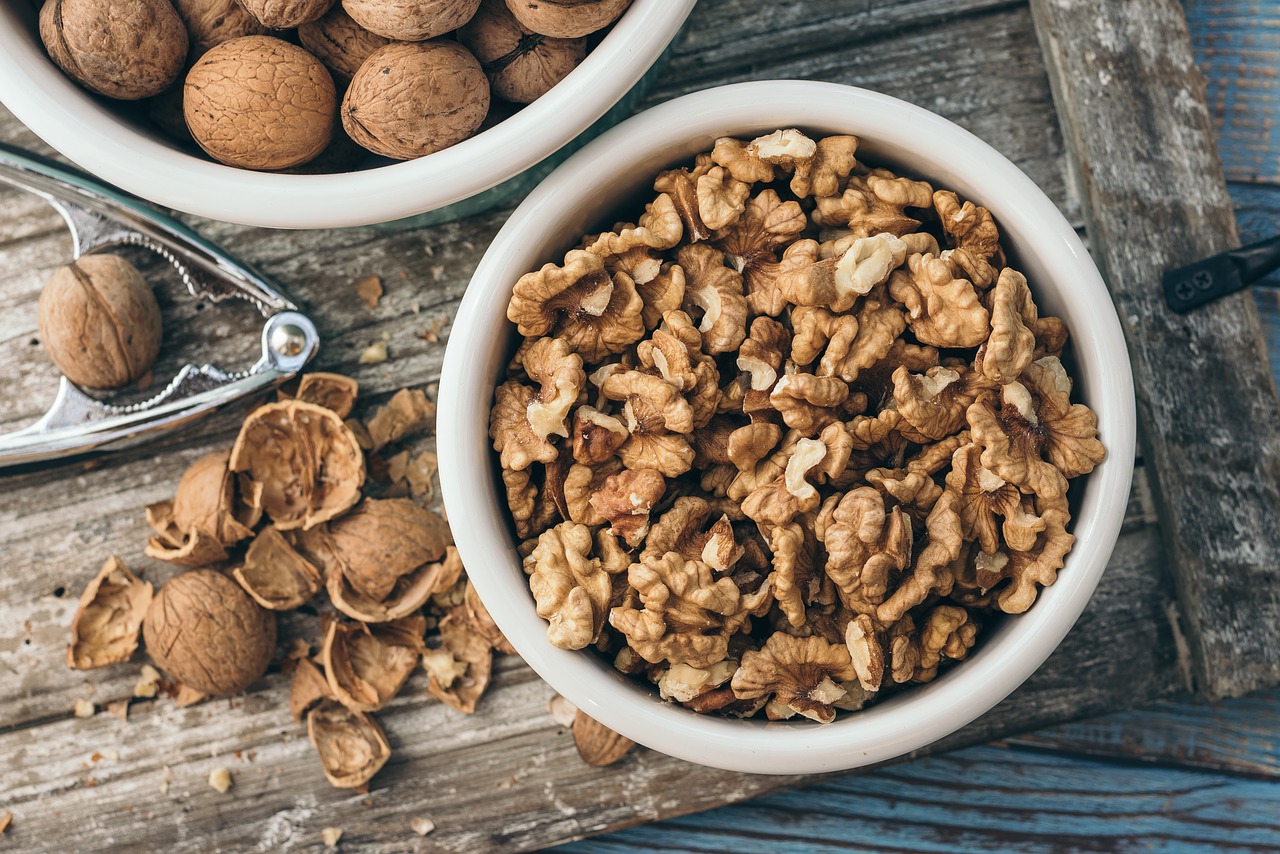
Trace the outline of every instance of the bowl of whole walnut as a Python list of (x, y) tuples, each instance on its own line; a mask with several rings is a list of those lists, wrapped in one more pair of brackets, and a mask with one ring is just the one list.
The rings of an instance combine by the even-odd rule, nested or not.
[(580, 0), (552, 4), (519, 0), (89, 0), (0, 0), (0, 100), (33, 131), (70, 160), (115, 185), (171, 209), (244, 224), (290, 228), (353, 226), (393, 220), (445, 207), (490, 189), (545, 159), (579, 135), (629, 92), (675, 37), (696, 0)]
[(925, 110), (883, 95), (825, 82), (771, 81), (727, 86), (686, 96), (632, 118), (576, 153), (535, 191), (498, 234), (476, 271), (453, 328), (442, 374), (438, 428), (443, 492), (459, 550), (493, 618), (527, 663), (581, 710), (630, 739), (687, 760), (745, 772), (794, 773), (848, 769), (904, 754), (945, 736), (995, 706), (1047, 659), (1082, 612), (1110, 557), (1124, 516), (1134, 456), (1134, 400), (1127, 350), (1104, 283), (1070, 224), (1019, 168), (965, 130)]

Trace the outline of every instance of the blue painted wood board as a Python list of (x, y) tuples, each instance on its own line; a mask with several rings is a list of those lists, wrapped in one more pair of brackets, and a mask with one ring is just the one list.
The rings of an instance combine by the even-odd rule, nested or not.
[(1196, 59), (1207, 80), (1206, 99), (1214, 119), (1227, 178), (1232, 181), (1273, 182), (1280, 180), (1280, 53), (1280, 3), (1275, 0), (1188, 0), (1185, 5)]
[(1026, 748), (988, 745), (881, 769), (865, 776), (847, 776), (813, 786), (564, 846), (564, 854), (605, 854), (637, 851), (825, 854), (852, 851), (975, 852), (1100, 851), (1214, 852), (1275, 850), (1280, 844), (1280, 781), (1180, 769), (1156, 768), (1120, 761), (1107, 762)]

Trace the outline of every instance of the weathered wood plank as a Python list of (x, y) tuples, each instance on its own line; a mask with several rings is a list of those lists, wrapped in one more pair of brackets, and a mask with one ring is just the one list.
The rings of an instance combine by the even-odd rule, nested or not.
[[(567, 736), (558, 735), (546, 712), (550, 690), (514, 659), (504, 659), (500, 675), (477, 715), (467, 719), (424, 697), (418, 676), (381, 717), (397, 753), (375, 781), (370, 804), (324, 785), (300, 727), (287, 720), (285, 678), (272, 675), (247, 696), (178, 710), (168, 700), (134, 705), (128, 724), (101, 713), (88, 721), (66, 717), (0, 733), (0, 754), (11, 759), (0, 770), (0, 789), (19, 823), (12, 836), (23, 851), (122, 850), (141, 839), (175, 854), (279, 845), (308, 849), (324, 826), (350, 826), (368, 852), (413, 850), (405, 829), (412, 818), (425, 814), (441, 826), (430, 838), (431, 850), (468, 852), (528, 850), (608, 829), (704, 809), (766, 792), (802, 779), (737, 775), (694, 766), (643, 749), (614, 769), (589, 769), (578, 761)], [(1155, 552), (1158, 531), (1150, 526), (1124, 537), (1092, 603), (1061, 648), (1021, 689), (985, 717), (927, 751), (953, 749), (1062, 720), (1174, 695), (1184, 688), (1172, 628), (1166, 617), (1174, 596)], [(93, 700), (105, 702), (115, 686), (131, 687), (137, 667), (120, 665), (105, 680), (95, 673)], [(237, 771), (238, 788), (220, 797), (203, 786), (208, 772), (221, 763)], [(120, 761), (88, 763), (88, 755), (120, 750)], [(164, 766), (176, 776), (170, 794), (159, 791)], [(83, 825), (67, 822), (67, 816), (85, 816)]]
[(1225, 249), (1238, 240), (1230, 203), (1214, 149), (1202, 81), (1193, 67), (1182, 8), (1173, 0), (1112, 3), (1102, 0), (1032, 0), (1062, 124), (1077, 166), (1092, 245), (1107, 274), (1133, 358), (1144, 447), (1200, 689), (1213, 696), (1234, 696), (1280, 681), (1280, 412), (1252, 297), (1244, 293), (1181, 317), (1164, 307), (1159, 282), (1161, 271)]
[[(644, 750), (609, 771), (585, 768), (545, 714), (549, 690), (518, 662), (508, 659), (476, 718), (464, 718), (423, 697), (418, 678), (382, 717), (397, 753), (367, 798), (336, 792), (324, 783), (300, 729), (287, 720), (284, 679), (273, 675), (246, 697), (179, 710), (166, 701), (140, 704), (127, 724), (102, 715), (85, 722), (67, 716), (73, 697), (89, 694), (99, 703), (130, 692), (137, 665), (86, 675), (69, 673), (60, 662), (74, 594), (107, 552), (137, 558), (145, 532), (139, 508), (170, 493), (186, 463), (207, 449), (227, 444), (235, 429), (230, 415), (188, 433), (97, 462), (96, 468), (66, 467), (7, 481), (0, 497), (0, 551), (16, 557), (0, 577), (0, 670), (13, 669), (20, 692), (0, 698), (0, 756), (21, 756), (0, 770), (0, 789), (18, 824), (0, 843), (25, 851), (104, 850), (316, 850), (322, 827), (345, 827), (344, 845), (374, 852), (522, 850), (749, 797), (797, 779), (754, 778), (697, 768)], [(718, 82), (768, 76), (815, 76), (874, 86), (931, 107), (977, 131), (1019, 162), (1076, 220), (1047, 83), (1032, 41), (1032, 21), (1022, 4), (920, 0), (887, 4), (794, 4), (766, 7), (733, 1), (698, 5), (690, 38), (652, 98)], [(431, 319), (451, 314), (478, 256), (503, 217), (499, 212), (452, 225), (388, 235), (374, 230), (277, 234), (203, 222), (197, 227), (276, 276), (310, 308), (326, 341), (318, 366), (355, 372), (374, 399), (406, 384), (431, 386), (443, 347), (415, 337)], [(1139, 488), (1117, 554), (1088, 612), (1049, 663), (1001, 707), (934, 749), (945, 749), (1077, 716), (1174, 695), (1185, 685), (1170, 617), (1173, 594), (1159, 557), (1157, 534)], [(19, 368), (7, 389), (35, 390), (38, 355), (20, 321), (42, 276), (0, 281), (0, 291), (25, 287), (26, 299), (0, 314), (2, 360)], [(0, 277), (59, 263), (48, 213), (28, 212), (44, 223), (28, 234), (0, 232)], [(173, 308), (169, 342), (199, 343), (201, 356), (230, 360), (236, 353), (237, 327)], [(373, 314), (354, 298), (351, 283), (374, 272), (386, 280), (388, 295)], [(0, 424), (19, 422), (42, 407), (22, 394), (0, 395)], [(391, 336), (392, 362), (376, 367), (356, 367), (358, 352), (385, 333)], [(237, 771), (237, 788), (220, 797), (203, 782), (216, 763)], [(440, 825), (425, 841), (412, 835), (408, 821), (423, 815)], [(759, 14), (778, 16), (765, 30), (778, 49), (758, 50)], [(700, 49), (709, 59), (697, 80), (680, 69)], [(30, 137), (0, 116), (0, 137), (24, 141)], [(309, 630), (303, 617), (288, 621), (283, 639)], [(159, 790), (166, 764), (176, 776), (167, 795)], [(141, 560), (158, 581), (168, 570)], [(122, 754), (93, 763), (92, 752)]]
[(985, 746), (877, 771), (867, 776), (831, 779), (804, 790), (779, 793), (745, 804), (629, 830), (557, 849), (565, 854), (627, 854), (644, 851), (707, 852), (826, 854), (839, 851), (912, 852), (1174, 851), (1213, 854), (1220, 852), (1274, 851), (1280, 843), (1280, 786), (1273, 782), (1050, 755), (1034, 751)]

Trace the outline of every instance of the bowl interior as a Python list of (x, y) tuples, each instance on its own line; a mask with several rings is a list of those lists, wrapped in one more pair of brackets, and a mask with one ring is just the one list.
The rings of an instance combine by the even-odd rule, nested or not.
[[(572, 157), (516, 211), (478, 267), (451, 335), (440, 394), (442, 482), (451, 519), (468, 519), (454, 534), (478, 591), (510, 641), (547, 682), (602, 723), (648, 746), (693, 761), (744, 771), (788, 773), (846, 769), (908, 752), (958, 728), (1006, 696), (1046, 658), (1082, 611), (1111, 553), (1124, 512), (1133, 460), (1133, 401), (1127, 354), (1107, 291), (1077, 236), (1050, 201), (1018, 169), (989, 147), (948, 121), (894, 99), (834, 84), (777, 81), (733, 86), (687, 96), (629, 120)], [(649, 188), (655, 173), (709, 149), (719, 135), (752, 138), (780, 127), (798, 127), (812, 134), (852, 133), (860, 137), (859, 157), (950, 189), (993, 211), (1013, 263), (1027, 276), (1042, 313), (1062, 317), (1072, 334), (1074, 401), (1085, 402), (1096, 411), (1109, 458), (1090, 475), (1072, 482), (1073, 524), (1077, 542), (1057, 583), (1044, 590), (1029, 613), (993, 625), (968, 659), (925, 686), (918, 686), (828, 725), (732, 719), (700, 715), (660, 700), (656, 691), (619, 674), (595, 653), (559, 650), (548, 644), (517, 555), (494, 457), (485, 438), (492, 392), (515, 345), (515, 333), (503, 314), (518, 275), (561, 257), (583, 234), (634, 216), (653, 195)]]

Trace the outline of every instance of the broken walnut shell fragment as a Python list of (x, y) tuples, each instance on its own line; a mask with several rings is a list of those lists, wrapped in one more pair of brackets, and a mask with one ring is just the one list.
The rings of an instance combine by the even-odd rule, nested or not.
[(72, 669), (87, 670), (129, 660), (138, 646), (138, 636), (153, 594), (152, 585), (139, 579), (116, 557), (112, 556), (104, 564), (100, 571), (84, 590), (71, 624), (71, 640), (67, 650), (67, 663)]
[(308, 657), (298, 660), (291, 682), (289, 701), (290, 712), (294, 722), (301, 722), (309, 710), (316, 704), (326, 699), (334, 699), (324, 674)]
[(339, 418), (345, 419), (350, 415), (357, 397), (359, 385), (357, 380), (340, 374), (321, 372), (307, 373), (300, 379), (295, 398), (304, 402), (317, 405), (331, 410), (337, 414)]
[(232, 569), (232, 576), (258, 604), (270, 610), (281, 611), (297, 608), (309, 601), (323, 584), (318, 569), (297, 552), (286, 536), (274, 527), (266, 527), (252, 542), (246, 552), (243, 564)]
[(325, 699), (307, 713), (308, 737), (320, 757), (324, 774), (331, 784), (338, 788), (356, 788), (364, 785), (384, 766), (391, 753), (390, 745), (381, 727), (371, 715), (351, 710), (334, 700)]
[(578, 709), (574, 718), (572, 728), (575, 745), (581, 758), (588, 764), (597, 767), (607, 767), (621, 760), (635, 746), (635, 742), (617, 733), (594, 720)]
[(187, 468), (180, 481), (173, 501), (160, 502), (147, 507), (148, 523), (157, 534), (149, 540), (145, 552), (147, 556), (185, 566), (203, 566), (224, 560), (230, 547), (251, 535), (262, 514), (260, 502), (261, 490), (252, 484), (239, 482), (229, 467), (230, 451), (212, 451), (200, 457)]
[(311, 527), (340, 515), (358, 502), (365, 477), (364, 457), (355, 436), (339, 416), (330, 409), (297, 400), (262, 405), (245, 420), (230, 456), (230, 470), (247, 474), (249, 483), (262, 486), (262, 508), (280, 530)]
[(354, 711), (377, 711), (395, 696), (416, 667), (419, 655), (424, 651), (423, 637), (426, 630), (426, 618), (418, 615), (398, 620), (370, 625), (332, 620), (326, 630), (321, 651), (321, 659), (330, 691), (337, 700)]
[(264, 674), (275, 650), (276, 622), (274, 614), (258, 606), (234, 581), (219, 572), (205, 569), (187, 572), (172, 579), (162, 587), (152, 600), (143, 627), (148, 653), (164, 671), (181, 683), (211, 696), (224, 696), (242, 691)]
[(372, 450), (377, 451), (389, 444), (422, 432), (431, 427), (435, 420), (436, 408), (421, 389), (401, 389), (367, 421), (366, 425), (373, 444)]
[[(424, 666), (430, 675), (428, 689), (430, 694), (456, 710), (468, 714), (473, 713), (479, 700), (489, 685), (492, 666), (492, 649), (488, 640), (475, 631), (464, 604), (453, 607), (440, 623), (441, 647), (424, 655)], [(435, 660), (443, 652), (452, 660), (443, 664), (454, 667), (449, 677), (441, 678), (444, 674)]]
[(488, 610), (483, 603), (471, 582), (468, 579), (464, 596), (464, 603), (467, 613), (476, 632), (486, 639), (494, 649), (501, 653), (513, 655), (517, 654), (515, 649), (503, 634), (492, 618)]
[(328, 525), (328, 546), (337, 567), (357, 592), (374, 601), (386, 601), (403, 577), (444, 556), (450, 537), (447, 525), (438, 515), (407, 499), (367, 499), (352, 511)]

